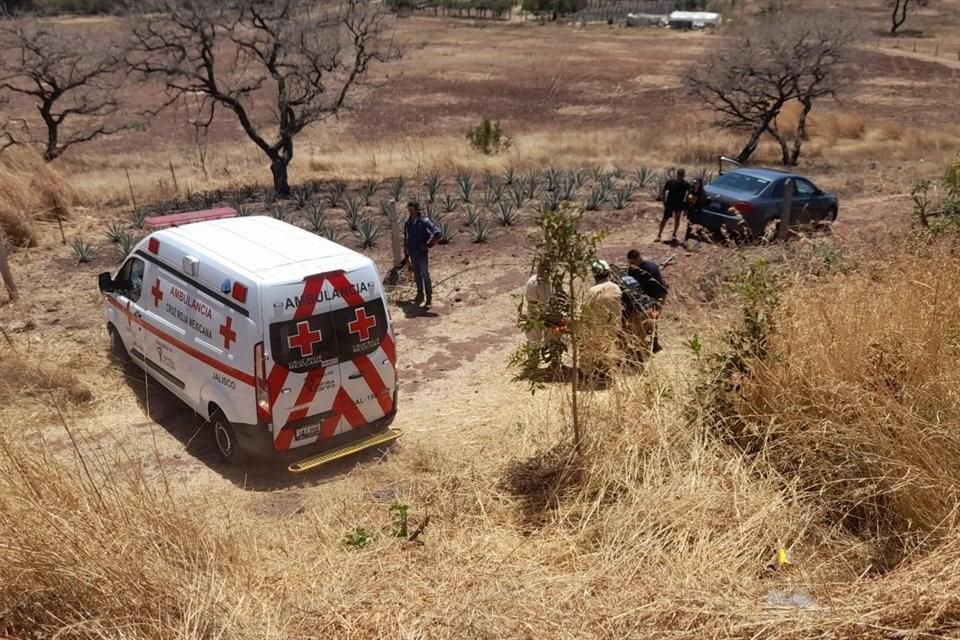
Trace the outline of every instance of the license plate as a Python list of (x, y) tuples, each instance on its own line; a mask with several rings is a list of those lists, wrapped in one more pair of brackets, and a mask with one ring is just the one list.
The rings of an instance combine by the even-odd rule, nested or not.
[(321, 425), (320, 424), (298, 428), (295, 433), (295, 439), (299, 441), (305, 439), (314, 438), (320, 435)]

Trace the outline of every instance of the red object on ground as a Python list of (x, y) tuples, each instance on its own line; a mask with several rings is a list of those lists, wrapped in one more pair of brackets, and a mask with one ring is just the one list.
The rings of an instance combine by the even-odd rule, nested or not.
[(144, 224), (150, 229), (153, 230), (207, 220), (215, 220), (236, 217), (237, 213), (235, 209), (228, 207), (221, 208), (149, 217), (144, 220)]

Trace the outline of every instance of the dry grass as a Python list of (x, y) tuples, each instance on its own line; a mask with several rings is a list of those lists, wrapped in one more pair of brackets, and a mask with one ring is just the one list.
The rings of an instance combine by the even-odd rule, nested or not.
[[(948, 428), (958, 419), (957, 374), (959, 269), (949, 246), (915, 254), (895, 254), (842, 279), (826, 275), (818, 290), (801, 284), (788, 291), (769, 359), (744, 386), (740, 416), (749, 453), (724, 443), (698, 411), (695, 375), (658, 362), (642, 376), (618, 377), (611, 390), (585, 397), (586, 453), (577, 463), (551, 444), (563, 441), (568, 427), (561, 393), (517, 411), (518, 427), (501, 429), (485, 443), (419, 439), (390, 457), (387, 464), (368, 465), (335, 490), (287, 491), (265, 496), (213, 491), (202, 499), (166, 485), (162, 466), (150, 466), (150, 456), (83, 442), (65, 458), (4, 432), (0, 437), (0, 631), (16, 637), (115, 638), (464, 637), (699, 637), (877, 637), (919, 629), (920, 637), (955, 633), (960, 619), (960, 556), (950, 544), (956, 500), (958, 436)], [(419, 546), (394, 538), (388, 507), (393, 500), (410, 505), (413, 526), (431, 516)], [(809, 593), (816, 609), (773, 607), (766, 598), (773, 591)], [(793, 567), (768, 574), (764, 569), (780, 545), (790, 549)], [(342, 541), (357, 526), (370, 532), (369, 547), (353, 548)]]
[(798, 479), (801, 490), (811, 493), (829, 510), (829, 518), (877, 546), (879, 567), (895, 566), (903, 553), (919, 544), (928, 547), (953, 527), (960, 480), (960, 436), (954, 428), (960, 416), (960, 369), (955, 364), (960, 351), (960, 272), (950, 247), (940, 247), (869, 266), (863, 272), (795, 298), (788, 298), (784, 325), (770, 347), (774, 353), (743, 385), (735, 413), (744, 417), (740, 440), (747, 449), (762, 450), (763, 459), (785, 476)]
[(78, 194), (61, 175), (34, 152), (22, 150), (7, 152), (0, 160), (0, 232), (6, 234), (9, 242), (16, 246), (33, 246), (37, 242), (33, 223), (38, 220), (53, 220), (70, 217), (71, 207), (79, 203)]
[(40, 358), (28, 356), (14, 350), (3, 344), (3, 365), (0, 369), (0, 404), (8, 406), (30, 399), (41, 399), (45, 401), (51, 398), (72, 405), (82, 405), (92, 401), (93, 393), (79, 378), (75, 372), (68, 367), (44, 361)]

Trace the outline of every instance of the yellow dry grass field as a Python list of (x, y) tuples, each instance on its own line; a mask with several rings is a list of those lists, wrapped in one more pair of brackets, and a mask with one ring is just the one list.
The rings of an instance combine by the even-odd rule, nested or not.
[[(648, 184), (623, 207), (589, 212), (587, 228), (607, 233), (598, 255), (621, 265), (632, 246), (661, 263), (672, 291), (659, 326), (665, 349), (642, 367), (624, 367), (606, 388), (580, 392), (583, 450), (571, 453), (569, 387), (554, 383), (532, 395), (506, 363), (523, 338), (516, 326), (517, 298), (529, 274), (535, 203), (525, 203), (512, 227), (492, 223), (489, 243), (471, 243), (463, 203), (444, 215), (457, 234), (431, 256), (437, 293), (432, 315), (391, 308), (398, 340), (400, 442), (299, 476), (264, 467), (227, 467), (217, 462), (203, 422), (139, 370), (110, 360), (96, 273), (118, 266), (117, 248), (104, 235), (111, 220), (129, 228), (131, 186), (139, 204), (268, 181), (268, 166), (227, 117), (214, 126), (204, 178), (188, 128), (170, 111), (146, 127), (78, 148), (48, 166), (23, 149), (0, 156), (0, 220), (21, 246), (10, 257), (21, 298), (0, 305), (0, 638), (126, 639), (449, 638), (936, 638), (960, 636), (960, 494), (960, 265), (956, 240), (921, 236), (911, 227), (911, 184), (938, 176), (960, 150), (957, 68), (884, 42), (859, 49), (851, 86), (815, 110), (800, 169), (842, 199), (833, 229), (764, 247), (702, 243), (694, 251), (653, 242), (660, 211)], [(452, 199), (458, 192), (454, 175), (536, 171), (596, 168), (622, 188), (643, 168), (715, 169), (717, 155), (736, 151), (737, 135), (710, 127), (710, 116), (684, 94), (680, 74), (725, 35), (410, 17), (395, 21), (407, 55), (377, 71), (379, 81), (340, 121), (309, 130), (298, 144), (291, 182), (345, 180), (353, 194), (365, 178), (407, 181), (407, 194), (422, 198), (435, 171)], [(500, 122), (513, 144), (503, 155), (484, 156), (469, 149), (464, 132), (485, 116)], [(958, 27), (953, 2), (916, 20), (929, 37), (951, 42)], [(70, 246), (79, 238), (95, 246), (90, 262), (79, 265)], [(327, 213), (347, 246), (358, 247), (337, 210)], [(384, 272), (391, 264), (383, 238), (369, 253)], [(69, 21), (77, 29), (111, 29), (111, 19)], [(776, 149), (764, 145), (757, 163), (775, 163)], [(396, 535), (403, 518), (415, 541)]]

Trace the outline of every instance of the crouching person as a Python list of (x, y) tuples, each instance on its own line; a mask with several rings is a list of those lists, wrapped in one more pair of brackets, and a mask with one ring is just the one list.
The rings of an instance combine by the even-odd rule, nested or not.
[(619, 363), (621, 357), (620, 340), (623, 316), (620, 287), (611, 280), (609, 263), (600, 259), (591, 264), (595, 283), (586, 293), (581, 310), (581, 371), (585, 376), (601, 381), (605, 381), (614, 367)]

